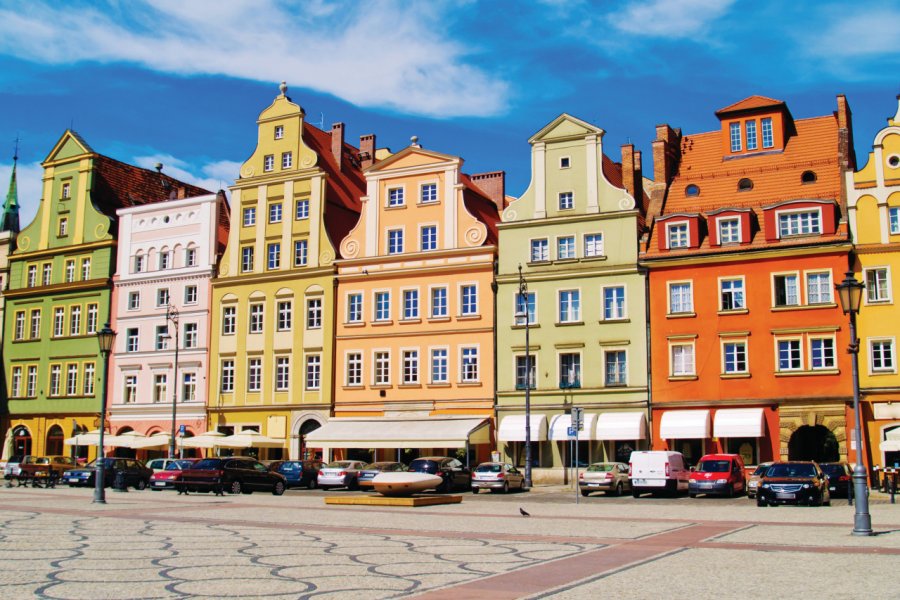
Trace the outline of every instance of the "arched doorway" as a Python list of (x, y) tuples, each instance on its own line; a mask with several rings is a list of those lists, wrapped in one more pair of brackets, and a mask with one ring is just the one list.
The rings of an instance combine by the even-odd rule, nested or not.
[(24, 425), (19, 425), (14, 428), (13, 435), (13, 455), (29, 455), (32, 451), (32, 440), (30, 432)]
[(806, 425), (800, 427), (792, 434), (788, 444), (788, 460), (830, 462), (836, 462), (840, 460), (839, 445), (833, 432), (826, 427), (821, 425), (810, 426)]
[(308, 448), (306, 444), (306, 436), (310, 433), (321, 427), (321, 423), (313, 419), (308, 419), (301, 424), (298, 431), (299, 443), (299, 457), (304, 460), (311, 459), (321, 459), (323, 455), (321, 451), (314, 448)]
[(53, 425), (47, 433), (45, 450), (45, 454), (49, 456), (61, 456), (65, 453), (63, 452), (65, 435), (62, 429), (59, 425)]

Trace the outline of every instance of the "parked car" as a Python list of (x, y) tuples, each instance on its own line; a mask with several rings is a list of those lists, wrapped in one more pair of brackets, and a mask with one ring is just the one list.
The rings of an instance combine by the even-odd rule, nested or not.
[[(102, 459), (104, 467), (104, 487), (112, 486), (120, 472), (124, 475), (125, 485), (141, 490), (145, 489), (148, 485), (153, 472), (140, 461), (131, 459), (106, 457)], [(94, 486), (97, 463), (96, 459), (85, 466), (63, 472), (63, 481), (71, 487), (78, 486)]]
[(358, 485), (362, 488), (373, 488), (373, 480), (376, 475), (382, 472), (406, 472), (407, 466), (402, 463), (396, 462), (374, 462), (367, 465), (359, 472), (358, 479)]
[(765, 462), (758, 465), (747, 481), (747, 492), (748, 498), (753, 499), (755, 498), (759, 483), (763, 476), (770, 466), (772, 466), (773, 462)]
[(270, 464), (268, 468), (273, 471), (279, 473), (285, 477), (285, 481), (288, 488), (297, 487), (305, 487), (309, 489), (315, 489), (318, 484), (317, 480), (319, 471), (324, 463), (316, 460), (290, 460), (286, 461), (275, 461)]
[(828, 487), (831, 497), (835, 496), (848, 498), (852, 492), (852, 469), (848, 463), (844, 462), (838, 462), (834, 463), (821, 463), (819, 466), (828, 478)]
[(180, 483), (183, 472), (201, 459), (154, 459), (157, 460), (167, 460), (167, 467), (161, 471), (154, 472), (150, 480), (150, 489), (155, 490), (174, 489), (178, 483)]
[(19, 465), (19, 478), (24, 477), (40, 479), (52, 479), (60, 478), (65, 471), (76, 467), (76, 462), (72, 457), (66, 456), (50, 456), (46, 457), (28, 457), (32, 459)]
[(449, 457), (421, 457), (412, 461), (408, 470), (412, 472), (418, 472), (436, 475), (443, 479), (443, 483), (436, 488), (437, 492), (444, 493), (459, 489), (468, 489), (470, 485), (470, 470), (457, 459)]
[(513, 466), (507, 463), (495, 462), (486, 462), (478, 465), (471, 473), (471, 488), (473, 493), (477, 494), (482, 489), (488, 489), (492, 492), (500, 492), (507, 493), (512, 489), (525, 490), (525, 479), (523, 473)]
[(355, 490), (359, 488), (358, 481), (359, 472), (366, 466), (365, 462), (352, 460), (343, 460), (339, 461), (333, 461), (322, 467), (318, 474), (317, 478), (318, 486), (323, 489), (328, 489), (336, 487), (345, 487), (350, 490)]
[(191, 460), (195, 461), (198, 459), (189, 459), (167, 458), (158, 458), (147, 461), (146, 465), (156, 473), (167, 470), (171, 464), (176, 463), (181, 460)]
[(270, 491), (275, 495), (282, 495), (287, 487), (284, 475), (268, 470), (262, 463), (251, 457), (233, 456), (231, 457), (209, 458), (199, 460), (189, 468), (182, 471), (179, 489), (195, 492), (196, 491), (239, 494), (250, 494), (254, 491)]
[(736, 454), (709, 454), (703, 456), (689, 476), (689, 496), (694, 499), (698, 494), (717, 495), (731, 497), (746, 490), (745, 475), (745, 468), (742, 458)]
[(19, 476), (21, 464), (29, 462), (35, 459), (36, 457), (29, 455), (12, 455), (7, 462), (4, 468), (4, 478), (8, 480)]
[(631, 455), (629, 466), (629, 476), (632, 488), (632, 494), (636, 499), (643, 493), (660, 493), (665, 492), (671, 494), (688, 491), (690, 473), (682, 453), (673, 451), (634, 451)]
[(586, 496), (595, 491), (603, 491), (609, 495), (619, 496), (626, 490), (631, 491), (631, 484), (628, 473), (629, 469), (628, 465), (621, 463), (600, 462), (589, 465), (586, 470), (579, 475), (579, 486), (582, 496)]
[(792, 462), (775, 462), (765, 473), (759, 485), (757, 492), (757, 505), (761, 507), (789, 503), (815, 505), (830, 505), (830, 493), (828, 489), (828, 478), (815, 462)]

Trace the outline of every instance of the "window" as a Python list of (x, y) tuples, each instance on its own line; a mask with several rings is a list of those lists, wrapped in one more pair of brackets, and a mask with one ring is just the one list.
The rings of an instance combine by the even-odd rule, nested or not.
[(306, 329), (320, 329), (322, 326), (322, 299), (320, 298), (307, 299)]
[(133, 375), (129, 375), (124, 378), (124, 389), (123, 402), (127, 404), (135, 403), (137, 398), (137, 376)]
[(10, 397), (20, 397), (22, 390), (22, 366), (17, 366), (12, 369), (11, 386)]
[(738, 183), (738, 191), (748, 191), (753, 189), (753, 183), (751, 179), (747, 178), (741, 178)]
[(584, 257), (598, 257), (603, 255), (603, 239), (602, 234), (585, 234), (584, 239)]
[(549, 245), (547, 239), (539, 239), (537, 240), (531, 240), (531, 262), (545, 262), (549, 260)]
[(196, 266), (197, 262), (197, 248), (187, 248), (185, 252), (185, 266), (190, 266), (188, 267)]
[(261, 390), (262, 372), (262, 360), (259, 358), (251, 358), (248, 362), (248, 392), (258, 392)]
[(140, 293), (136, 291), (128, 293), (128, 310), (136, 310), (140, 308)]
[(603, 289), (604, 316), (602, 317), (606, 320), (622, 319), (626, 318), (625, 311), (625, 290), (624, 286), (616, 286), (614, 287), (607, 287)]
[(420, 231), (420, 251), (426, 251), (437, 249), (437, 227), (433, 225), (423, 226)]
[(770, 148), (774, 146), (773, 126), (772, 117), (761, 119), (761, 127), (763, 148)]
[(893, 372), (895, 368), (895, 364), (893, 356), (893, 341), (889, 340), (874, 340), (870, 342), (871, 366), (873, 372), (883, 371), (888, 371)]
[(67, 182), (66, 182), (62, 184), (62, 193), (61, 197), (64, 199), (67, 199), (71, 197), (71, 183)]
[[(85, 363), (84, 369), (83, 386), (83, 396), (92, 396), (94, 393), (95, 363)], [(31, 395), (33, 395), (34, 387), (36, 383), (36, 369), (33, 367), (29, 367), (29, 377), (28, 384), (32, 390)], [(34, 379), (31, 378), (33, 374)]]
[(196, 400), (196, 393), (197, 377), (196, 373), (191, 372), (189, 373), (184, 373), (183, 377), (182, 394), (182, 402), (192, 402)]
[(891, 298), (889, 282), (889, 273), (888, 269), (884, 267), (865, 270), (867, 303), (890, 302)]
[(63, 217), (58, 220), (58, 236), (63, 237), (67, 236), (68, 230), (68, 218)]
[(141, 255), (134, 256), (134, 272), (138, 273), (144, 271), (146, 267), (145, 256)]
[(357, 352), (347, 354), (346, 361), (346, 370), (347, 374), (346, 383), (347, 386), (357, 386), (362, 385), (362, 355)]
[(737, 218), (729, 218), (727, 219), (720, 219), (717, 221), (718, 225), (718, 231), (719, 243), (722, 244), (739, 243), (741, 239), (740, 220)]
[(168, 288), (161, 288), (157, 290), (157, 299), (156, 303), (157, 307), (168, 307), (170, 298)]
[(294, 266), (297, 267), (306, 266), (308, 259), (308, 240), (298, 240), (294, 242)]
[(801, 175), (801, 184), (809, 184), (817, 182), (817, 176), (814, 171), (806, 170)]
[(558, 194), (559, 208), (561, 210), (565, 210), (574, 208), (574, 197), (573, 192), (562, 192)]
[(775, 306), (795, 306), (800, 305), (798, 285), (798, 277), (795, 273), (785, 275), (775, 275), (773, 279), (775, 296)]
[(278, 331), (289, 331), (292, 327), (292, 301), (279, 301), (277, 304), (277, 327)]
[(158, 325), (155, 329), (155, 350), (167, 350), (167, 342), (169, 337), (167, 325)]
[(185, 304), (196, 304), (198, 301), (198, 289), (196, 285), (190, 285), (185, 287), (184, 300)]
[(198, 347), (198, 323), (186, 323), (184, 326), (183, 343), (183, 347), (187, 349)]
[(276, 125), (274, 128), (274, 139), (278, 140), (283, 138), (284, 136), (284, 126), (282, 125)]
[(46, 286), (51, 284), (52, 280), (52, 264), (44, 264), (42, 268), (42, 285)]
[(736, 123), (730, 123), (729, 127), (730, 129), (730, 148), (731, 152), (737, 152), (742, 150), (741, 129), (740, 123), (734, 122)]
[(390, 292), (375, 292), (375, 321), (386, 321), (390, 320)]
[(420, 189), (420, 202), (423, 203), (435, 202), (438, 200), (437, 193), (437, 184), (432, 183), (428, 183), (422, 185)]
[(158, 262), (160, 270), (165, 270), (170, 268), (171, 264), (171, 256), (168, 250), (161, 252), (159, 256)]
[(126, 352), (137, 352), (139, 349), (139, 330), (136, 328), (128, 328), (126, 331)]
[(268, 243), (267, 252), (267, 268), (270, 270), (276, 270), (280, 268), (280, 243)]
[(81, 261), (82, 280), (89, 280), (91, 276), (91, 258), (86, 258)]
[(295, 207), (295, 220), (304, 220), (309, 218), (309, 199), (297, 199)]
[(234, 360), (229, 359), (227, 360), (223, 360), (221, 364), (221, 379), (220, 388), (222, 393), (229, 393), (234, 391), (235, 375), (235, 365)]
[(27, 283), (27, 287), (36, 287), (36, 281), (37, 269), (36, 265), (30, 265), (28, 268)]
[(431, 349), (431, 383), (448, 383), (448, 351), (444, 348)]
[(374, 364), (375, 368), (374, 373), (374, 385), (390, 385), (390, 357), (388, 352), (380, 351), (374, 353)]
[(461, 315), (466, 316), (478, 315), (478, 310), (477, 285), (463, 285), (461, 288), (460, 298), (461, 308)]
[(49, 388), (50, 396), (60, 396), (61, 376), (61, 369), (60, 365), (51, 365), (50, 372), (50, 377)]
[(363, 321), (363, 303), (362, 305), (363, 298), (361, 293), (348, 294), (347, 307), (347, 323), (357, 323)]
[(97, 333), (98, 319), (98, 313), (99, 309), (97, 304), (88, 304), (87, 309), (86, 334), (88, 335)]
[(810, 340), (810, 359), (812, 369), (833, 369), (836, 367), (835, 354), (835, 341), (833, 337), (827, 338), (814, 338)]
[(889, 207), (889, 213), (890, 233), (894, 235), (900, 234), (900, 207)]
[(690, 184), (685, 187), (685, 196), (692, 197), (699, 196), (700, 192), (700, 187), (695, 184)]
[(75, 278), (75, 260), (67, 260), (65, 268), (65, 279), (66, 283), (74, 282)]
[(559, 322), (563, 323), (580, 322), (580, 294), (578, 290), (564, 290), (559, 292)]
[(70, 327), (69, 336), (76, 336), (80, 335), (81, 315), (81, 306), (73, 306), (70, 310)]
[(403, 290), (403, 319), (407, 320), (418, 319), (419, 317), (419, 294), (418, 290)]
[(269, 223), (274, 224), (282, 222), (282, 202), (276, 202), (270, 204), (268, 208), (269, 217), (268, 215)]
[(464, 382), (477, 382), (479, 378), (478, 365), (478, 349), (473, 347), (469, 347), (461, 349), (461, 380)]
[(30, 339), (38, 339), (40, 336), (41, 314), (41, 309), (33, 309), (30, 314)]
[(627, 384), (626, 352), (621, 350), (609, 351), (604, 353), (605, 362), (604, 379), (606, 386), (623, 386)]
[(282, 155), (282, 169), (287, 169), (291, 168), (293, 163), (292, 158), (292, 152), (283, 152)]
[(403, 384), (417, 384), (419, 381), (419, 354), (417, 350), (409, 350), (403, 352), (402, 358), (403, 378)]
[(242, 253), (241, 258), (241, 272), (251, 272), (254, 267), (254, 248), (251, 246), (244, 246), (241, 250)]
[(532, 355), (530, 362), (526, 356), (516, 356), (516, 375), (515, 386), (517, 390), (525, 389), (527, 384), (531, 389), (535, 389), (535, 379), (536, 368), (534, 358)]
[(270, 172), (274, 170), (274, 154), (264, 155), (264, 172)]
[(566, 156), (564, 157), (560, 157), (560, 168), (562, 169), (569, 168), (570, 166), (570, 157)]
[(758, 146), (757, 133), (757, 125), (755, 120), (745, 122), (746, 134), (746, 141), (748, 150), (756, 150)]
[(236, 307), (232, 306), (227, 306), (223, 308), (222, 325), (222, 335), (233, 335), (236, 331)]
[(244, 207), (242, 213), (243, 216), (242, 221), (244, 227), (254, 226), (256, 222), (256, 207)]
[(399, 254), (403, 252), (403, 230), (390, 230), (388, 233), (388, 254)]
[(744, 279), (726, 279), (720, 281), (720, 310), (725, 311), (734, 310), (738, 310), (746, 308), (745, 302), (744, 283)]
[(821, 233), (820, 219), (820, 215), (819, 211), (806, 211), (787, 213), (778, 215), (779, 229), (779, 233), (780, 237), (799, 235), (804, 235), (817, 234)]
[(405, 201), (404, 196), (404, 188), (392, 188), (388, 190), (388, 207), (395, 207), (404, 205)]
[(689, 245), (689, 230), (687, 222), (667, 225), (667, 234), (668, 248), (672, 249), (677, 248), (687, 248)]
[(53, 330), (53, 337), (60, 337), (64, 335), (65, 308), (61, 307), (57, 307), (54, 309)]
[(17, 311), (15, 317), (14, 340), (20, 340), (24, 339), (25, 319), (25, 315), (24, 311)]
[(77, 395), (78, 388), (77, 384), (78, 372), (78, 364), (67, 364), (66, 383), (66, 396), (73, 396)]
[(561, 260), (572, 259), (576, 258), (575, 247), (575, 240), (574, 236), (564, 236), (557, 239), (558, 246), (557, 249), (557, 259)]
[(286, 391), (289, 389), (290, 379), (290, 357), (277, 357), (276, 360), (275, 387), (276, 391)]
[(431, 318), (442, 318), (448, 316), (448, 305), (447, 288), (443, 287), (436, 287), (431, 289)]
[(827, 272), (820, 272), (818, 273), (806, 273), (807, 287), (807, 303), (810, 304), (832, 303), (832, 295), (831, 274)]
[(694, 361), (694, 344), (673, 344), (671, 347), (671, 354), (672, 376), (693, 376), (695, 372)]
[(564, 353), (559, 355), (559, 387), (562, 389), (577, 388), (581, 388), (581, 356), (577, 353)]
[[(536, 320), (536, 296), (535, 292), (526, 292), (524, 295), (517, 292), (515, 295), (515, 325), (520, 326), (524, 326), (527, 320), (527, 324), (534, 324)], [(527, 314), (526, 312), (527, 305)]]
[(746, 342), (740, 342), (730, 342), (723, 344), (723, 370), (725, 374), (747, 373), (747, 347)]
[(800, 370), (802, 368), (801, 343), (800, 339), (793, 339), (789, 340), (781, 340), (777, 342), (778, 356), (778, 371)]
[(154, 377), (154, 384), (153, 403), (161, 403), (166, 401), (167, 391), (167, 374), (156, 374)]
[(256, 333), (262, 333), (264, 320), (264, 305), (261, 303), (250, 304), (249, 329), (249, 333), (253, 334)]

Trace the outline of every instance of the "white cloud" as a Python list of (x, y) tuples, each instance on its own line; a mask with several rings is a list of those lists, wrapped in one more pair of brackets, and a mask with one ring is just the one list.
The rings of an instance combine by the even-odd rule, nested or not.
[(897, 23), (900, 23), (900, 11), (883, 5), (879, 9), (866, 12), (856, 11), (844, 11), (834, 14), (826, 26), (806, 33), (803, 42), (807, 52), (827, 60), (854, 58), (861, 58), (897, 55), (900, 51), (900, 36), (898, 36)]
[(728, 12), (735, 0), (637, 0), (627, 4), (624, 9), (613, 12), (609, 17), (610, 23), (620, 31), (641, 36), (671, 39), (680, 39), (693, 38), (704, 33), (710, 24)]
[(450, 38), (446, 30), (455, 5), (440, 3), (350, 2), (342, 5), (320, 2), (286, 5), (272, 1), (164, 0), (151, 5), (145, 0), (130, 3), (108, 5), (102, 9), (76, 5), (33, 2), (0, 9), (0, 51), (28, 60), (52, 64), (71, 64), (81, 61), (134, 63), (154, 70), (183, 75), (223, 75), (272, 83), (285, 80), (292, 84), (328, 93), (363, 107), (381, 107), (416, 114), (439, 117), (496, 115), (508, 106), (509, 84), (466, 62), (472, 50)]

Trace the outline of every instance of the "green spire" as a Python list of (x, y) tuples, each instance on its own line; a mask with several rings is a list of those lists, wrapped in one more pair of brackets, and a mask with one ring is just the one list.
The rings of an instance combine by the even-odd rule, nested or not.
[(13, 167), (7, 195), (3, 207), (2, 215), (0, 215), (0, 231), (8, 231), (15, 233), (19, 233), (19, 206), (17, 192), (16, 170), (18, 157), (17, 152), (13, 159)]

